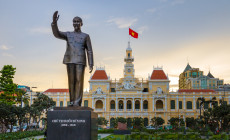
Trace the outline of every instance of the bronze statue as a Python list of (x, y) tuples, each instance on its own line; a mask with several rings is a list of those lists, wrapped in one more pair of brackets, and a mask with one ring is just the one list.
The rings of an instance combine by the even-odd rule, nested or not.
[(53, 15), (53, 20), (52, 25), (51, 23), (53, 33), (56, 38), (62, 39), (67, 41), (67, 46), (66, 51), (64, 57), (63, 63), (67, 65), (68, 82), (69, 86), (70, 100), (70, 105), (75, 106), (81, 106), (83, 94), (84, 74), (85, 69), (86, 65), (86, 52), (87, 54), (88, 61), (90, 73), (92, 72), (94, 63), (93, 62), (93, 52), (89, 35), (85, 33), (81, 32), (81, 27), (83, 24), (82, 19), (79, 17), (74, 17), (73, 19), (73, 23), (74, 31), (70, 32), (63, 32), (59, 31), (57, 24), (58, 18), (59, 18), (58, 11), (56, 11)]

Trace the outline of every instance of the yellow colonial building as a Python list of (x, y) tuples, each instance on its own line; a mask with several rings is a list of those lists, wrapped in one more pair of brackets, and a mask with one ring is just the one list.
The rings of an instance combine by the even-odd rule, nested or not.
[[(170, 81), (168, 77), (165, 73), (162, 68), (158, 67), (153, 68), (151, 76), (147, 77), (146, 80), (135, 78), (134, 60), (133, 53), (129, 43), (126, 52), (126, 56), (124, 59), (124, 73), (123, 77), (118, 80), (111, 80), (107, 73), (105, 69), (100, 67), (96, 69), (92, 75), (89, 80), (90, 87), (89, 88), (89, 92), (84, 92), (82, 106), (87, 106), (93, 108), (95, 112), (97, 112), (99, 117), (104, 117), (110, 122), (111, 118), (122, 117), (127, 118), (140, 117), (144, 118), (145, 125), (150, 125), (151, 118), (156, 117), (162, 117), (165, 121), (166, 125), (168, 121), (171, 117), (177, 117), (181, 118), (192, 117), (196, 118), (200, 115), (199, 102), (196, 100), (200, 97), (204, 97), (207, 101), (215, 97), (217, 98), (218, 104), (220, 99), (224, 99), (224, 101), (230, 102), (230, 91), (226, 89), (217, 91), (212, 89), (181, 89), (176, 92), (169, 92), (169, 85)], [(69, 103), (69, 96), (68, 89), (48, 89), (42, 93), (45, 94), (52, 98), (56, 102), (56, 106), (67, 106)], [(205, 108), (211, 107), (211, 104), (206, 104)]]

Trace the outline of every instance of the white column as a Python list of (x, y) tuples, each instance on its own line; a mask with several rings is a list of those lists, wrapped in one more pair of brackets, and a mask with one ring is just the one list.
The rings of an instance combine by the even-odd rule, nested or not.
[(155, 109), (155, 101), (153, 96), (152, 106), (153, 108), (153, 112)]
[(178, 106), (178, 96), (176, 96), (176, 109), (177, 111), (179, 107)]
[(92, 96), (92, 108), (95, 109), (94, 104), (94, 98)]
[(167, 111), (167, 97), (165, 97), (165, 111)]
[(118, 105), (117, 96), (116, 99), (116, 113), (118, 110)]
[(126, 98), (124, 98), (124, 103), (123, 101), (124, 105), (124, 110), (126, 113), (127, 103)]
[(196, 108), (195, 95), (194, 97), (193, 95), (193, 109), (197, 109)]
[(58, 94), (57, 99), (57, 106), (59, 106), (60, 108), (59, 96)]
[(185, 96), (183, 96), (183, 109), (186, 109), (185, 104), (186, 104), (185, 100)]
[(143, 101), (141, 96), (141, 113), (143, 110)]
[(104, 110), (106, 113), (106, 96), (105, 98), (104, 101), (105, 99), (104, 104)]
[(64, 95), (64, 106), (63, 104), (64, 107), (67, 106), (66, 101), (66, 95)]
[(133, 98), (132, 105), (133, 111), (134, 113), (134, 104), (135, 106), (134, 100), (134, 96)]

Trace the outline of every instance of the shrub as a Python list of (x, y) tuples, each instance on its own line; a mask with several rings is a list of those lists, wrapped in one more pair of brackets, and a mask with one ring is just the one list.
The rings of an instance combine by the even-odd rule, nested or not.
[(22, 132), (13, 132), (0, 134), (0, 139), (4, 139), (2, 140), (7, 139), (21, 139), (31, 137), (33, 136), (44, 135), (44, 131), (26, 131)]

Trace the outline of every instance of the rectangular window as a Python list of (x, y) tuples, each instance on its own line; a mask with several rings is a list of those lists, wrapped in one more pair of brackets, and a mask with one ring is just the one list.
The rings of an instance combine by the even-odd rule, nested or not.
[(148, 92), (148, 88), (144, 88), (143, 91), (144, 92)]
[(191, 101), (187, 101), (187, 109), (192, 109), (192, 102)]
[(115, 88), (111, 88), (111, 92), (115, 92)]
[(198, 100), (197, 103), (197, 109), (200, 109), (200, 104)]
[(182, 109), (182, 101), (179, 101), (179, 109)]
[(60, 107), (63, 107), (63, 101), (60, 101)]
[(88, 107), (88, 100), (84, 100), (84, 107)]
[(171, 109), (175, 109), (175, 100), (171, 100)]

